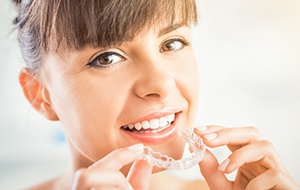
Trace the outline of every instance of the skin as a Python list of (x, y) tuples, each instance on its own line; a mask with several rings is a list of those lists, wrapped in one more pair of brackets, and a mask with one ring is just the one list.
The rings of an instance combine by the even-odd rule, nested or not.
[[(174, 48), (163, 48), (168, 40), (182, 38), (190, 42), (190, 28), (181, 27), (159, 36), (160, 29), (141, 32), (133, 41), (124, 43), (119, 46), (106, 49), (86, 47), (83, 51), (63, 52), (59, 54), (51, 52), (45, 58), (41, 72), (35, 75), (27, 69), (23, 69), (20, 74), (20, 81), (25, 95), (35, 109), (51, 120), (60, 120), (64, 126), (73, 158), (73, 168), (65, 175), (40, 185), (34, 188), (41, 189), (132, 189), (149, 189), (151, 172), (158, 172), (157, 168), (153, 168), (147, 161), (138, 159), (143, 151), (143, 144), (151, 146), (168, 155), (177, 158), (181, 155), (176, 147), (183, 148), (183, 144), (175, 136), (164, 142), (147, 140), (134, 138), (123, 131), (121, 126), (136, 122), (142, 118), (153, 119), (163, 114), (176, 113), (176, 123), (173, 127), (179, 130), (186, 126), (192, 126), (196, 112), (198, 93), (198, 77), (197, 66), (191, 46), (186, 46), (177, 40), (172, 42)], [(207, 145), (212, 148), (227, 145), (232, 152), (228, 166), (219, 165), (214, 155), (207, 150), (204, 159), (199, 165), (210, 189), (295, 189), (300, 188), (293, 180), (278, 157), (271, 143), (263, 140), (256, 129), (251, 127), (237, 128), (226, 128), (218, 126), (210, 126), (203, 130), (195, 129), (195, 133), (202, 137)], [(87, 66), (92, 59), (107, 51), (117, 52), (122, 57), (112, 56), (115, 62), (112, 66), (103, 68)], [(234, 182), (228, 181), (224, 174), (233, 171), (238, 168), (238, 175)], [(201, 183), (198, 188), (206, 186)], [(178, 188), (188, 186), (178, 185)], [(160, 186), (165, 188), (167, 183)]]

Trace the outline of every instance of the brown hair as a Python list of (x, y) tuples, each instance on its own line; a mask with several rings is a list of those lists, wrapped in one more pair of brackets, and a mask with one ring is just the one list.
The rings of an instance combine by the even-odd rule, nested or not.
[(22, 53), (28, 68), (34, 72), (37, 72), (42, 62), (43, 58), (49, 51), (60, 52), (61, 47), (65, 50), (80, 50), (87, 46), (100, 47), (106, 47), (119, 44), (123, 42), (132, 40), (141, 30), (149, 28), (155, 24), (180, 24), (189, 26), (193, 24), (197, 23), (197, 17), (196, 4), (195, 0), (22, 0), (12, 0), (18, 5), (19, 15), (16, 19), (15, 23), (19, 26), (19, 35), (18, 37)]

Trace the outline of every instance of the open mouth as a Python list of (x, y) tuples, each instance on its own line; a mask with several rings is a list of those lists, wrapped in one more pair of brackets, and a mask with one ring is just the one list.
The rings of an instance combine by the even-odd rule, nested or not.
[(146, 121), (138, 122), (133, 124), (129, 124), (121, 127), (123, 129), (129, 132), (136, 133), (134, 134), (153, 133), (159, 133), (168, 128), (171, 126), (175, 119), (175, 114), (173, 113), (159, 118), (157, 119), (151, 119), (150, 121)]

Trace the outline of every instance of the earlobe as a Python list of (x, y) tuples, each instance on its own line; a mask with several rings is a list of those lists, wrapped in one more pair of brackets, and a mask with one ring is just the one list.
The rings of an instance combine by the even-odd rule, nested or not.
[(25, 68), (22, 68), (19, 74), (19, 82), (22, 88), (24, 94), (27, 99), (34, 108), (43, 115), (50, 120), (54, 121), (59, 120), (53, 108), (47, 88), (42, 84), (40, 80), (38, 80), (34, 73), (32, 73), (29, 69)]

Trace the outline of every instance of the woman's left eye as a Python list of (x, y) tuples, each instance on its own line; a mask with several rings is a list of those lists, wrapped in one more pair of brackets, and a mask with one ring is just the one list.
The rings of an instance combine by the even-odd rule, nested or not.
[(103, 68), (112, 66), (112, 65), (121, 61), (125, 60), (125, 58), (121, 55), (119, 53), (113, 52), (106, 52), (99, 55), (90, 62), (87, 65), (91, 67), (101, 67)]
[(167, 40), (161, 45), (160, 50), (161, 53), (164, 52), (177, 51), (182, 49), (186, 46), (189, 46), (190, 44), (189, 42), (182, 38), (172, 38)]

